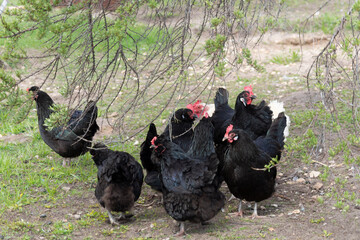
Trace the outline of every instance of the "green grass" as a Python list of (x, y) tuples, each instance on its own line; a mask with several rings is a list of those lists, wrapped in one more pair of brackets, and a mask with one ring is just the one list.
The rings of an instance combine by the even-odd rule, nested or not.
[(276, 56), (271, 59), (271, 62), (276, 64), (287, 65), (291, 63), (299, 62), (301, 59), (301, 57), (298, 51), (290, 51), (290, 53), (289, 54), (284, 56), (285, 55), (280, 55)]
[(0, 171), (2, 174), (0, 176), (1, 187), (0, 196), (0, 215), (9, 209), (20, 210), (24, 205), (36, 203), (41, 200), (51, 201), (55, 202), (64, 197), (61, 189), (61, 185), (79, 182), (88, 183), (95, 181), (96, 171), (89, 154), (74, 160), (72, 167), (66, 168), (61, 167), (61, 158), (56, 154), (45, 144), (41, 138), (37, 128), (37, 118), (32, 114), (23, 122), (17, 124), (11, 121), (11, 118), (7, 118), (6, 110), (2, 109), (0, 117), (3, 124), (1, 131), (1, 135), (22, 134), (29, 136), (28, 140), (22, 143), (11, 143), (0, 141)]
[(333, 34), (336, 27), (339, 25), (341, 17), (339, 15), (327, 13), (324, 13), (319, 17), (314, 20), (314, 31), (319, 31), (320, 29), (323, 33), (328, 34)]

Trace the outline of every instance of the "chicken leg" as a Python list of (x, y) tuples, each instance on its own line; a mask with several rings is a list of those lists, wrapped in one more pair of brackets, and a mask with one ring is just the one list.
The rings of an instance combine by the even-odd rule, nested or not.
[(184, 236), (185, 234), (185, 229), (184, 222), (179, 222), (180, 226), (179, 232), (174, 235), (177, 237)]
[(240, 200), (238, 208), (238, 211), (235, 213), (231, 213), (228, 215), (234, 216), (238, 216), (242, 218), (243, 217), (242, 204), (242, 200)]
[(119, 224), (109, 210), (107, 210), (110, 222), (112, 225), (119, 225)]
[(63, 165), (63, 167), (67, 167), (70, 166), (70, 158), (64, 158), (63, 161), (62, 167)]
[(257, 212), (257, 202), (255, 202), (254, 209), (252, 216), (252, 219), (259, 218), (264, 218), (264, 216), (259, 216)]
[(117, 220), (122, 220), (126, 219), (126, 217), (125, 213), (121, 212), (120, 211), (119, 217), (118, 215)]

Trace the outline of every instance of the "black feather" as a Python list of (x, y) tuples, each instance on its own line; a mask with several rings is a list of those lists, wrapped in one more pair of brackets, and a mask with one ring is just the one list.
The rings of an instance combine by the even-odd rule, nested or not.
[(54, 103), (50, 96), (45, 92), (41, 91), (38, 87), (34, 86), (29, 89), (29, 91), (33, 92), (37, 107), (38, 122), (40, 134), (45, 143), (52, 149), (61, 156), (67, 158), (71, 158), (79, 156), (87, 152), (93, 137), (99, 128), (96, 122), (97, 114), (97, 108), (94, 101), (90, 101), (86, 106), (84, 111), (79, 110), (75, 110), (71, 116), (66, 126), (59, 126), (49, 131), (44, 124), (46, 119), (49, 117), (52, 112), (50, 108)]
[(143, 172), (140, 164), (129, 154), (125, 152), (116, 151), (112, 151), (102, 144), (97, 144), (89, 151), (98, 169), (98, 175), (97, 173), (98, 182), (95, 191), (95, 195), (100, 204), (109, 211), (122, 212), (128, 211), (133, 207), (134, 203), (139, 197), (141, 193), (141, 189), (143, 182)]

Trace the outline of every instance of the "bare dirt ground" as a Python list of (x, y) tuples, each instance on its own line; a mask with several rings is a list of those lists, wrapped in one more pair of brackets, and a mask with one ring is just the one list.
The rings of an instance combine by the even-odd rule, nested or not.
[[(344, 213), (334, 207), (334, 199), (330, 199), (323, 204), (317, 201), (319, 196), (324, 196), (334, 183), (331, 179), (325, 183), (320, 180), (318, 173), (323, 166), (322, 162), (327, 162), (327, 154), (322, 155), (317, 161), (310, 164), (304, 163), (285, 152), (278, 167), (277, 185), (275, 194), (269, 199), (260, 203), (259, 215), (264, 217), (256, 220), (249, 218), (253, 209), (246, 204), (245, 218), (231, 217), (228, 213), (236, 211), (239, 202), (235, 199), (226, 203), (224, 211), (220, 213), (210, 221), (210, 225), (203, 226), (198, 224), (186, 223), (187, 239), (356, 239), (360, 239), (360, 211), (357, 205), (350, 206), (349, 212)], [(254, 49), (253, 56), (267, 69), (265, 74), (257, 72), (250, 67), (244, 67), (235, 75), (245, 78), (268, 78), (269, 74), (275, 76), (278, 80), (267, 85), (257, 84), (256, 79), (251, 83), (258, 92), (267, 92), (270, 96), (274, 87), (283, 93), (268, 99), (278, 99), (284, 102), (286, 110), (291, 115), (292, 111), (306, 109), (310, 106), (308, 93), (304, 84), (307, 71), (314, 58), (321, 50), (327, 42), (330, 37), (319, 33), (309, 33), (305, 35), (305, 43), (300, 50), (297, 33), (273, 32), (266, 35), (262, 43)], [(65, 239), (172, 239), (177, 227), (173, 220), (167, 215), (160, 202), (160, 196), (144, 185), (142, 194), (134, 209), (136, 214), (131, 221), (119, 226), (111, 226), (106, 218), (95, 218), (90, 225), (75, 229)], [(98, 204), (94, 195), (94, 185), (77, 184), (62, 187), (63, 194), (68, 196), (50, 208), (46, 208), (43, 203), (25, 206), (21, 212), (8, 211), (3, 217), (13, 221), (38, 222), (43, 223), (40, 230), (45, 235), (34, 235), (30, 234), (32, 239), (47, 239), (45, 233), (53, 228), (52, 223), (59, 221), (71, 223), (78, 222), (93, 210), (105, 212)], [(302, 61), (285, 65), (274, 64), (269, 61), (275, 56), (287, 54), (291, 51), (302, 51)], [(349, 175), (349, 182), (354, 177), (342, 166), (337, 165), (334, 158), (334, 163), (331, 167), (337, 170), (338, 174)], [(104, 121), (101, 125), (100, 138), (111, 133), (111, 127)], [(290, 129), (290, 135), (299, 135), (304, 133), (304, 129)], [(231, 195), (224, 184), (221, 190), (226, 194), (227, 200)], [(352, 191), (360, 192), (359, 186), (352, 184)], [(72, 189), (78, 189), (80, 194), (67, 194)], [(234, 87), (243, 87), (241, 83), (233, 81)], [(18, 141), (15, 136), (13, 141)], [(19, 234), (19, 239), (23, 236)]]

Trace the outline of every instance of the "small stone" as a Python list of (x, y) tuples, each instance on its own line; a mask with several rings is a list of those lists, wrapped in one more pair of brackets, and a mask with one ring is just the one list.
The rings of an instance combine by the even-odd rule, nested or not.
[(319, 195), (314, 195), (310, 198), (317, 200), (319, 197)]
[(48, 216), (46, 214), (42, 214), (41, 213), (40, 218), (46, 218)]
[(305, 208), (302, 203), (299, 204), (300, 210), (301, 212), (305, 212)]
[(320, 174), (320, 172), (318, 171), (311, 171), (309, 174), (310, 178), (317, 178)]
[(318, 182), (314, 184), (313, 187), (314, 189), (319, 190), (323, 187), (323, 184), (320, 182)]
[(114, 118), (119, 116), (120, 115), (116, 112), (114, 112), (108, 115), (108, 117), (110, 117)]
[(297, 209), (292, 212), (294, 214), (299, 214), (301, 212), (300, 209)]
[(72, 216), (75, 218), (73, 219), (77, 220), (81, 219), (81, 215), (77, 214), (76, 214)]
[(297, 183), (301, 183), (302, 184), (306, 183), (306, 180), (304, 178), (300, 178), (296, 180)]
[(278, 204), (271, 204), (272, 207), (278, 208)]
[(260, 206), (261, 211), (262, 210), (266, 210), (266, 207), (264, 206)]
[(70, 190), (70, 187), (62, 187), (62, 191), (63, 190), (67, 192)]

